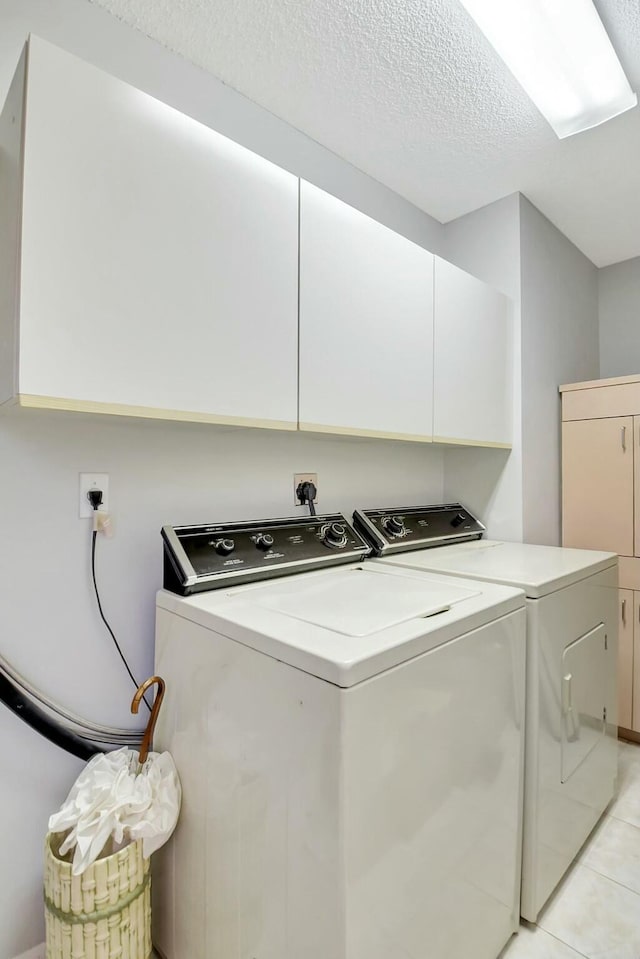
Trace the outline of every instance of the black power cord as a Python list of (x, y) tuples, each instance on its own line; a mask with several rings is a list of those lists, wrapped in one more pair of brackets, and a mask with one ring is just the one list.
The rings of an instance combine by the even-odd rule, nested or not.
[(314, 483), (310, 481), (304, 481), (299, 483), (296, 489), (296, 494), (299, 500), (302, 505), (308, 505), (310, 513), (314, 517), (316, 514), (314, 500), (317, 494), (317, 489)]
[[(112, 639), (115, 646), (128, 674), (137, 690), (140, 685), (136, 679), (121, 649), (114, 632), (104, 614), (99, 594), (96, 576), (96, 568), (95, 563), (97, 531), (95, 528), (92, 533), (91, 558), (91, 566), (92, 578), (98, 610), (101, 618)], [(93, 489), (87, 492), (87, 497), (92, 506), (93, 510), (97, 511), (102, 502), (102, 491)], [(151, 712), (151, 707), (145, 695), (143, 698), (146, 706)]]

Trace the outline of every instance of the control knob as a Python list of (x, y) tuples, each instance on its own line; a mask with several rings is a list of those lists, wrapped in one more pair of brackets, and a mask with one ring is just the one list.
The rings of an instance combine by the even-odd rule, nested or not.
[(335, 522), (324, 527), (322, 535), (323, 540), (327, 546), (340, 548), (345, 546), (347, 542), (346, 531), (345, 525), (341, 523)]
[(404, 525), (404, 517), (396, 515), (387, 518), (384, 523), (384, 527), (386, 532), (393, 536), (398, 536), (406, 533), (406, 529)]
[(256, 547), (266, 552), (272, 548), (274, 544), (274, 539), (272, 535), (268, 533), (261, 533), (256, 536), (254, 540)]
[(460, 512), (451, 520), (451, 524), (455, 529), (460, 525), (467, 520), (467, 516)]
[(224, 556), (229, 554), (235, 550), (235, 543), (233, 539), (227, 538), (220, 538), (213, 544), (217, 553)]

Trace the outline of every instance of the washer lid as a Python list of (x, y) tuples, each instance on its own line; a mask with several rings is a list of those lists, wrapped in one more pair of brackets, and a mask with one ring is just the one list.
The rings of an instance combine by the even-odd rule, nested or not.
[(617, 564), (616, 554), (599, 551), (482, 540), (474, 542), (415, 551), (385, 558), (376, 562), (390, 563), (397, 566), (504, 584), (523, 589), (529, 598), (540, 598)]
[[(515, 612), (521, 613), (523, 630), (525, 597), (522, 591), (490, 583), (466, 581), (370, 561), (363, 564), (300, 574), (293, 577), (181, 597), (165, 590), (158, 593), (157, 606), (176, 616), (158, 621), (159, 639), (185, 644), (185, 654), (193, 634), (183, 629), (183, 620), (188, 620), (227, 638), (336, 685), (347, 688), (466, 634), (477, 631), (478, 641), (486, 641), (482, 627)], [(496, 623), (496, 629), (510, 628)]]
[(347, 574), (326, 576), (312, 583), (284, 582), (254, 597), (252, 605), (276, 611), (287, 616), (349, 636), (366, 636), (413, 619), (429, 617), (449, 609), (456, 604), (481, 594), (480, 590), (473, 590), (451, 583), (382, 576), (364, 569), (353, 568)]

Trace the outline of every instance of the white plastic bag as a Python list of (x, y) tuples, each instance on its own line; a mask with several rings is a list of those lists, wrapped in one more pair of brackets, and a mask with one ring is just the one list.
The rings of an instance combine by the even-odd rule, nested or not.
[(132, 840), (143, 839), (143, 854), (146, 859), (167, 841), (176, 826), (181, 802), (181, 786), (171, 754), (150, 752), (144, 765), (138, 765), (138, 753), (127, 748), (94, 756), (79, 776), (59, 812), (49, 818), (49, 830), (53, 832), (69, 831), (59, 851), (63, 856), (74, 847), (72, 875), (80, 875), (97, 859), (108, 840), (112, 837), (116, 850)]

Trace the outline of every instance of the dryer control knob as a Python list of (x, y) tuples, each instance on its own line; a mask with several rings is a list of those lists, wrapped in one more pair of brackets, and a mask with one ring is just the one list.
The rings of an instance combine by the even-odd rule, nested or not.
[(234, 551), (235, 547), (235, 543), (233, 539), (227, 538), (223, 538), (216, 541), (214, 545), (217, 553), (221, 555), (227, 555)]
[(267, 551), (273, 547), (274, 543), (274, 539), (272, 535), (268, 533), (261, 533), (256, 536), (254, 542), (255, 540), (256, 547), (264, 551)]
[(344, 547), (347, 541), (346, 536), (346, 527), (341, 523), (333, 522), (324, 529), (323, 535), (323, 539), (326, 545), (334, 547)]
[(467, 520), (467, 516), (463, 513), (459, 513), (451, 520), (451, 524), (455, 529), (460, 525)]
[(400, 535), (406, 532), (404, 524), (404, 518), (396, 515), (385, 519), (384, 526), (386, 532), (392, 535)]

